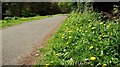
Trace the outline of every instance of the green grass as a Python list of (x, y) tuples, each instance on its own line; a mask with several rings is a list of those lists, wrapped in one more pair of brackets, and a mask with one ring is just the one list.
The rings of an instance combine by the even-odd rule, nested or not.
[(12, 17), (6, 17), (5, 20), (1, 20), (0, 23), (1, 24), (0, 28), (5, 28), (10, 26), (14, 26), (14, 25), (23, 23), (32, 21), (37, 20), (38, 20), (50, 17), (55, 16), (62, 15), (60, 14), (57, 14), (55, 15), (42, 16), (38, 16), (30, 17), (24, 18), (26, 17), (19, 18), (21, 17), (16, 17), (10, 18)]
[(4, 28), (9, 26), (13, 26), (14, 25), (23, 23), (35, 20), (43, 19), (44, 18), (48, 18), (50, 16), (34, 16), (36, 17), (31, 17), (25, 18), (25, 17), (14, 19), (14, 17), (7, 20), (3, 20), (1, 21), (2, 25), (0, 28)]
[(61, 26), (58, 30), (49, 40), (46, 47), (40, 49), (40, 50), (43, 54), (43, 58), (38, 61), (37, 64), (57, 65), (72, 65), (83, 64), (94, 66), (105, 66), (107, 65), (109, 67), (114, 66), (118, 64), (120, 64), (120, 54), (119, 50), (120, 45), (119, 32), (119, 21), (113, 22), (115, 21), (108, 20), (104, 21), (100, 21), (100, 15), (96, 13), (87, 13), (87, 12), (82, 14), (80, 13), (72, 12), (69, 16)]

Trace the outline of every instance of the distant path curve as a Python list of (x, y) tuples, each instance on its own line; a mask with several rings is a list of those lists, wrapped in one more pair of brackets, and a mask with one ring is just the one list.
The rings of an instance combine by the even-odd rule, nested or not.
[(18, 25), (13, 26), (5, 29), (0, 30), (0, 33), (2, 30), (2, 65), (17, 65), (18, 63), (18, 59), (19, 61), (20, 57), (24, 56), (30, 53), (33, 49), (33, 48), (37, 42), (42, 41), (42, 38), (43, 40), (46, 36), (47, 35), (55, 28), (59, 26), (67, 17), (67, 15), (59, 15), (61, 16), (56, 16), (49, 18), (44, 19), (31, 22), (25, 23)]

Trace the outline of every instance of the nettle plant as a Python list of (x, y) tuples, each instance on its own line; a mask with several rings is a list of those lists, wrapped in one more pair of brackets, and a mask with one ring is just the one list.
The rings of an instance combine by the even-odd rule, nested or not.
[(72, 12), (66, 20), (61, 26), (54, 36), (49, 39), (48, 45), (49, 48), (47, 53), (45, 53), (45, 55), (44, 62), (45, 60), (46, 64), (55, 65), (79, 65), (77, 64), (83, 65), (81, 64), (85, 65), (86, 64), (96, 66), (112, 66), (116, 65), (120, 63), (120, 53), (118, 52), (120, 49), (119, 50), (120, 45), (119, 32), (119, 21), (117, 22), (112, 21), (108, 20), (104, 22), (105, 21), (100, 21), (100, 15), (96, 13), (87, 13), (87, 12), (82, 14), (80, 13)]

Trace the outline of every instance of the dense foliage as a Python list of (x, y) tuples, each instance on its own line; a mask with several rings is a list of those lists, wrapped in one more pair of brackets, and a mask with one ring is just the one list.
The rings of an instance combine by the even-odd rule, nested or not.
[(9, 16), (15, 17), (14, 16), (24, 17), (22, 16), (26, 17), (40, 15), (56, 14), (57, 13), (66, 13), (70, 12), (74, 10), (80, 11), (82, 12), (90, 10), (94, 10), (100, 12), (100, 11), (113, 12), (114, 5), (115, 5), (119, 6), (118, 8), (119, 10), (120, 8), (120, 5), (119, 5), (120, 3), (118, 2), (112, 2), (114, 3), (110, 2), (104, 2), (106, 3), (100, 2), (3, 2), (2, 5), (2, 16), (4, 20), (4, 17)]
[(120, 63), (120, 47), (120, 41), (119, 36), (120, 38), (119, 29), (119, 20), (116, 20), (116, 22), (108, 20), (104, 21), (100, 21), (100, 14), (94, 13), (80, 13), (72, 12), (66, 20), (61, 26), (55, 34), (49, 39), (48, 46), (42, 49), (40, 49), (44, 54), (44, 56), (43, 63), (49, 65), (78, 65), (78, 64), (82, 65), (87, 64), (93, 66), (106, 66), (111, 67), (116, 65)]
[(3, 2), (2, 5), (2, 16), (4, 20), (4, 17), (8, 16), (11, 17), (17, 16), (20, 17), (27, 17), (39, 15), (47, 15), (56, 14), (61, 12), (59, 7), (58, 7), (57, 3), (53, 2)]

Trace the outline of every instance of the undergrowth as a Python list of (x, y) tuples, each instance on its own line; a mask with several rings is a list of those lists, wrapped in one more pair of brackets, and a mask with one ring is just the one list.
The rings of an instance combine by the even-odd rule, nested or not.
[(94, 13), (82, 13), (72, 12), (65, 21), (54, 35), (50, 38), (48, 42), (48, 46), (45, 47), (39, 50), (42, 52), (43, 52), (43, 58), (41, 63), (48, 65), (87, 65), (105, 67), (105, 66), (112, 67), (118, 64), (120, 64), (120, 48), (119, 29), (119, 21), (113, 22), (115, 21), (110, 20), (102, 21), (100, 21), (100, 14)]

